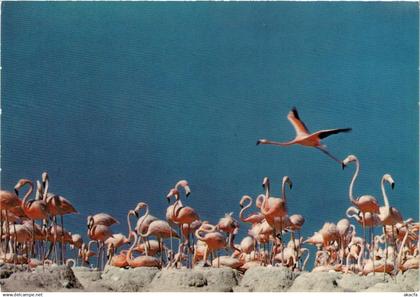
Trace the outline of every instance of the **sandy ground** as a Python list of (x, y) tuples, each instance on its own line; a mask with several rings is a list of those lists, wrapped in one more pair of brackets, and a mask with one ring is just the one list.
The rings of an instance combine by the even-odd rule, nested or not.
[(32, 272), (18, 270), (14, 271), (13, 267), (4, 264), (0, 269), (0, 280), (1, 290), (5, 292), (40, 291), (62, 291), (66, 292), (87, 291), (106, 291), (133, 292), (150, 291), (154, 292), (161, 291), (206, 291), (229, 292), (247, 292), (270, 291), (274, 292), (301, 291), (340, 291), (344, 292), (375, 291), (389, 291), (408, 292), (419, 291), (419, 270), (409, 270), (394, 277), (386, 276), (385, 281), (382, 274), (362, 276), (332, 272), (304, 272), (296, 273), (282, 267), (254, 267), (250, 269), (243, 275), (229, 268), (206, 268), (198, 267), (191, 270), (183, 269), (160, 270), (153, 268), (146, 268), (124, 269), (108, 267), (102, 272), (83, 267), (70, 268), (62, 266), (51, 267), (44, 270), (40, 267)]

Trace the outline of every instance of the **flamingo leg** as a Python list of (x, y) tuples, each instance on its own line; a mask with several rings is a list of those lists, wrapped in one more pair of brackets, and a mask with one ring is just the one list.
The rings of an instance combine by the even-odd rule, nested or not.
[(341, 165), (343, 164), (341, 160), (338, 159), (331, 154), (325, 149), (319, 146), (316, 146), (318, 147), (314, 147), (318, 149), (331, 158), (337, 162)]
[(61, 223), (62, 229), (61, 238), (61, 242), (62, 262), (63, 266), (65, 263), (65, 250), (64, 233), (64, 224), (63, 215), (61, 215)]
[[(384, 225), (383, 229), (385, 240), (385, 262), (384, 262), (386, 265), (388, 255), (387, 239), (386, 232), (386, 228), (385, 226), (387, 225)], [(383, 276), (384, 282), (385, 280), (386, 266), (385, 264), (384, 266)]]

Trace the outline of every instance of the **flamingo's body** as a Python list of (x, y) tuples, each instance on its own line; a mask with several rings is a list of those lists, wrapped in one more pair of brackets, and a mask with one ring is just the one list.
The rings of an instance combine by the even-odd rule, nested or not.
[(128, 251), (126, 255), (126, 260), (129, 266), (133, 268), (138, 267), (156, 267), (160, 268), (161, 266), (161, 262), (156, 258), (149, 256), (140, 256), (133, 259), (132, 257), (132, 253), (137, 241), (137, 235), (135, 232), (131, 232), (134, 237), (134, 242), (133, 244)]
[(342, 162), (340, 161), (329, 153), (321, 142), (321, 140), (331, 135), (340, 133), (345, 132), (350, 132), (352, 128), (345, 128), (322, 130), (318, 131), (314, 133), (310, 133), (305, 125), (299, 117), (297, 109), (294, 106), (290, 112), (289, 112), (287, 117), (295, 129), (296, 135), (294, 139), (288, 142), (280, 142), (272, 141), (265, 139), (260, 139), (257, 141), (257, 145), (262, 144), (268, 144), (280, 146), (287, 146), (297, 144), (316, 148), (320, 150), (336, 161), (340, 163)]

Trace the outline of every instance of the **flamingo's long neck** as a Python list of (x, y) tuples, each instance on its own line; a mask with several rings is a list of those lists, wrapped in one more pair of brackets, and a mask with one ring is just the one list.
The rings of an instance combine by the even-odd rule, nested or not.
[(269, 200), (270, 194), (270, 184), (268, 180), (267, 183), (265, 185), (265, 194), (262, 205), (261, 206), (261, 211), (263, 214), (268, 211), (267, 209), (267, 205)]
[(361, 247), (361, 249), (358, 256), (358, 262), (357, 260), (358, 267), (360, 271), (363, 271), (362, 261), (362, 257), (364, 252), (364, 244), (362, 244)]
[[(145, 214), (142, 219), (139, 225), (139, 231), (140, 231), (143, 224), (146, 218), (149, 214), (149, 209), (147, 203), (146, 205), (146, 210)], [(141, 234), (143, 233), (139, 234), (143, 237), (147, 237), (149, 235), (147, 231), (146, 234)]]
[(405, 244), (408, 237), (409, 232), (408, 229), (407, 230), (402, 241), (400, 248), (400, 250), (397, 257), (397, 263), (396, 261), (397, 268), (399, 268), (401, 263), (401, 258), (404, 247)]
[[(129, 249), (126, 255), (126, 260), (129, 265), (131, 265), (132, 261), (132, 256), (131, 258), (132, 252), (132, 251), (134, 248), (137, 242), (137, 234), (134, 232), (132, 232), (133, 236), (134, 234), (134, 239), (133, 243)], [(131, 235), (131, 233), (129, 234)]]
[(384, 176), (381, 181), (381, 188), (383, 196), (385, 207), (389, 208), (390, 207), (387, 195), (385, 189), (385, 184), (384, 186), (385, 180)]
[(252, 198), (250, 197), (246, 197), (244, 198), (250, 202), (242, 209), (241, 210), (239, 214), (239, 217), (241, 221), (245, 222), (246, 219), (243, 217), (243, 213), (248, 209), (251, 207), (252, 203)]
[(182, 207), (182, 202), (180, 200), (179, 193), (175, 193), (175, 198), (176, 200), (174, 204), (173, 205), (172, 216), (175, 217), (176, 217), (176, 211), (178, 207)]
[(130, 218), (131, 214), (131, 210), (129, 213), (128, 211), (127, 218), (127, 222), (129, 230), (128, 233), (130, 237), (132, 230)]
[(357, 159), (355, 160), (356, 164), (356, 169), (351, 181), (349, 189), (349, 196), (350, 200), (353, 204), (357, 204), (357, 199), (356, 201), (353, 197), (353, 189), (355, 181), (359, 173), (360, 167), (359, 160)]
[(43, 200), (46, 201), (47, 199), (47, 195), (49, 187), (49, 179), (47, 175), (45, 182), (44, 190), (43, 195)]
[(346, 216), (349, 218), (353, 218), (358, 222), (362, 221), (361, 220), (359, 215), (358, 214), (358, 209), (354, 207), (351, 207), (346, 210)]
[(286, 181), (285, 178), (282, 182), (282, 190), (281, 188), (282, 192), (282, 197), (284, 201), (284, 205), (286, 205), (286, 200), (287, 202), (286, 198), (286, 194), (285, 189)]
[(29, 198), (33, 191), (33, 184), (32, 182), (28, 180), (25, 184), (29, 184), (29, 188), (23, 199), (22, 204), (25, 209), (26, 203), (27, 203)]

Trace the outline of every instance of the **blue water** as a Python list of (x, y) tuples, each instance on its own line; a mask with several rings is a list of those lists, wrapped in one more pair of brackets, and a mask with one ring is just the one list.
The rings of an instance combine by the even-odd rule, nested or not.
[[(42, 171), (49, 170), (51, 191), (69, 198), (81, 214), (65, 217), (67, 229), (86, 234), (86, 215), (106, 211), (125, 223), (125, 214), (140, 201), (148, 202), (153, 215), (163, 218), (167, 207), (166, 194), (178, 179), (188, 179), (193, 193), (184, 203), (195, 208), (202, 218), (215, 222), (227, 212), (239, 213), (239, 200), (245, 193), (253, 197), (262, 192), (261, 182), (265, 175), (271, 178), (273, 195), (280, 196), (280, 182), (284, 175), (289, 175), (295, 185), (288, 195), (289, 214), (300, 213), (307, 219), (301, 235), (309, 236), (326, 221), (338, 222), (350, 205), (347, 192), (354, 165), (343, 171), (339, 165), (315, 149), (297, 146), (284, 148), (254, 145), (258, 137), (282, 141), (294, 138), (294, 130), (285, 117), (292, 106), (297, 106), (301, 116), (311, 131), (328, 128), (353, 127), (352, 133), (332, 136), (324, 140), (333, 154), (343, 159), (350, 153), (359, 156), (361, 171), (355, 187), (355, 195), (372, 194), (382, 203), (380, 180), (384, 173), (391, 173), (396, 182), (395, 191), (388, 190), (391, 204), (399, 209), (405, 218), (418, 218), (419, 207), (418, 100), (418, 3), (365, 3), (221, 2), (217, 3), (65, 2), (2, 2), (2, 67), (1, 188), (11, 190), (19, 178), (40, 179)], [(127, 232), (126, 223), (113, 227), (114, 232)], [(247, 226), (242, 225), (240, 236), (245, 234)]]

